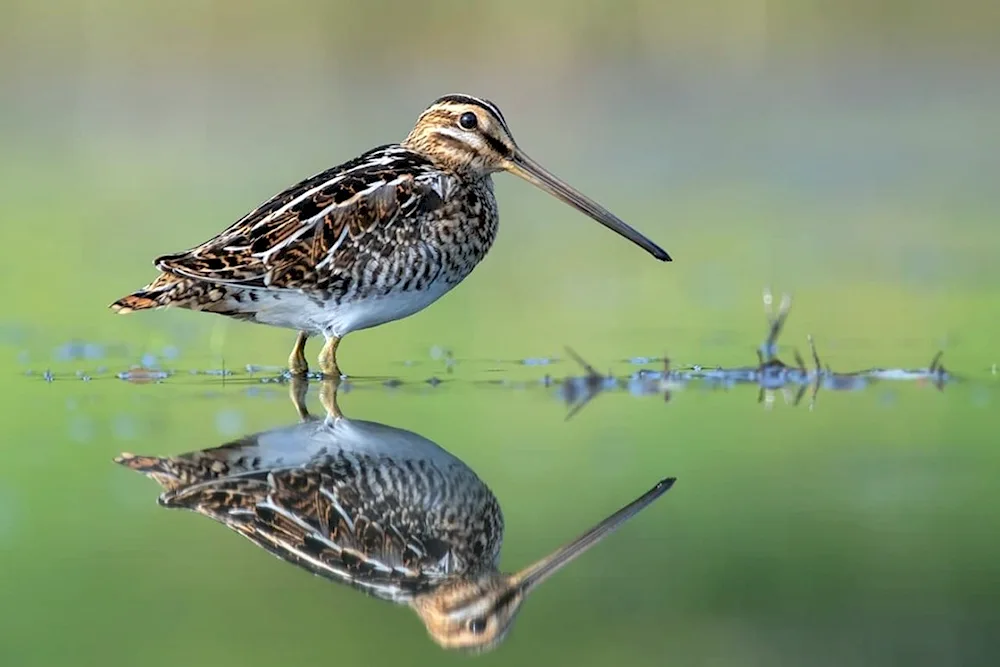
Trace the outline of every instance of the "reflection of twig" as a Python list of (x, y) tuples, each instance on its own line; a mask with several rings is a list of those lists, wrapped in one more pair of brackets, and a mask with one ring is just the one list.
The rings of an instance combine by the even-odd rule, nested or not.
[(813, 336), (809, 333), (807, 337), (817, 374), (822, 370), (822, 366), (817, 350)]
[(941, 362), (941, 358), (943, 355), (943, 350), (940, 350), (933, 358), (928, 369), (931, 374), (931, 381), (939, 391), (943, 391), (947, 376), (947, 372)]
[(664, 355), (663, 359), (664, 365), (663, 378), (664, 380), (662, 389), (663, 389), (664, 402), (669, 402), (673, 396), (669, 382), (671, 375), (671, 363), (668, 356)]
[(586, 375), (581, 378), (566, 378), (562, 384), (564, 399), (572, 406), (566, 417), (566, 421), (570, 420), (575, 415), (596, 396), (606, 389), (609, 381), (614, 384), (615, 380), (612, 375), (605, 376), (601, 374), (592, 366), (570, 348), (566, 347), (567, 355), (584, 368)]
[[(813, 335), (806, 336), (814, 368), (808, 368), (805, 360), (797, 349), (792, 349), (795, 365), (791, 366), (777, 358), (777, 343), (790, 311), (791, 297), (784, 295), (776, 315), (773, 311), (773, 299), (769, 290), (764, 291), (764, 309), (769, 325), (766, 339), (756, 350), (757, 366), (705, 369), (700, 366), (683, 369), (672, 369), (669, 358), (665, 356), (663, 371), (644, 369), (632, 374), (627, 384), (631, 393), (640, 395), (663, 394), (665, 400), (670, 401), (672, 390), (699, 381), (710, 387), (728, 388), (742, 384), (758, 386), (758, 402), (770, 409), (773, 405), (776, 391), (781, 391), (786, 403), (798, 406), (811, 388), (809, 410), (815, 409), (818, 392), (822, 388), (832, 391), (860, 391), (881, 380), (930, 380), (940, 389), (952, 379), (941, 363), (941, 352), (936, 355), (927, 369), (912, 371), (880, 369), (843, 373), (836, 373), (822, 363)], [(572, 351), (567, 351), (588, 373), (584, 378), (568, 377), (562, 381), (564, 396), (576, 405), (570, 416), (575, 414), (598, 393), (605, 390), (612, 382), (617, 383), (612, 376), (603, 376)]]
[(823, 367), (812, 335), (808, 335), (807, 338), (815, 366), (815, 370), (812, 374), (812, 392), (809, 406), (810, 410), (814, 410), (819, 389), (824, 387), (832, 391), (854, 391), (863, 389), (870, 385), (874, 380), (862, 372), (838, 373), (833, 372), (828, 365)]

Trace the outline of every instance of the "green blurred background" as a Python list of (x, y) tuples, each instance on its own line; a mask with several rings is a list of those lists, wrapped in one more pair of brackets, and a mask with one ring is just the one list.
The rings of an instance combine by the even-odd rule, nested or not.
[(501, 649), (476, 661), (485, 664), (672, 665), (992, 665), (1000, 658), (1000, 556), (995, 365), (1000, 307), (997, 175), (1000, 171), (1000, 4), (988, 2), (600, 1), (505, 2), (8, 2), (0, 2), (0, 180), (2, 184), (0, 370), (6, 373), (0, 484), (0, 665), (456, 664), (470, 659), (438, 650), (411, 613), (313, 578), (275, 560), (203, 518), (157, 509), (155, 485), (109, 462), (121, 450), (171, 455), (295, 421), (281, 391), (250, 394), (251, 383), (180, 375), (160, 385), (134, 386), (115, 380), (41, 382), (38, 372), (119, 371), (144, 358), (182, 370), (283, 363), (294, 334), (195, 313), (157, 312), (116, 318), (105, 306), (153, 278), (152, 257), (202, 242), (274, 192), (377, 144), (402, 139), (426, 103), (450, 91), (494, 99), (528, 153), (659, 242), (677, 261), (661, 265), (551, 198), (508, 176), (497, 177), (502, 232), (488, 259), (454, 292), (415, 317), (348, 337), (339, 353), (344, 371), (358, 375), (445, 373), (428, 351), (441, 345), (463, 359), (512, 359), (557, 354), (568, 343), (602, 370), (629, 356), (669, 354), (679, 363), (746, 364), (764, 332), (759, 289), (768, 284), (797, 296), (784, 342), (801, 348), (811, 332), (834, 369), (923, 365), (943, 346), (947, 366), (969, 380), (942, 393), (912, 385), (821, 397), (816, 410), (758, 407), (753, 391), (681, 394), (672, 401), (602, 396), (570, 422), (551, 393), (482, 388), (480, 366), (457, 364), (454, 383), (433, 390), (356, 391), (340, 399), (347, 414), (419, 432), (466, 461), (495, 490), (508, 518), (503, 566), (515, 569), (572, 537), (667, 474), (680, 480), (667, 496), (536, 593)]

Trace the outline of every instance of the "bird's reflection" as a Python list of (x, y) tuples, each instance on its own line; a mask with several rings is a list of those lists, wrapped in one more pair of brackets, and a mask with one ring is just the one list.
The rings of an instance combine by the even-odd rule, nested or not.
[(320, 396), (327, 414), (322, 419), (311, 416), (305, 406), (306, 381), (292, 384), (291, 391), (300, 422), (262, 432), (213, 448), (171, 457), (121, 455), (115, 461), (155, 479), (165, 490), (158, 499), (162, 506), (192, 510), (222, 523), (272, 554), (318, 575), (347, 584), (379, 598), (410, 606), (422, 619), (431, 637), (443, 647), (479, 651), (491, 649), (504, 640), (525, 597), (543, 581), (643, 509), (672, 486), (674, 479), (667, 478), (569, 544), (516, 574), (497, 570), (505, 525), (500, 505), (488, 486), (459, 459), (419, 434), (381, 424), (345, 418), (338, 409), (335, 383), (322, 382)]

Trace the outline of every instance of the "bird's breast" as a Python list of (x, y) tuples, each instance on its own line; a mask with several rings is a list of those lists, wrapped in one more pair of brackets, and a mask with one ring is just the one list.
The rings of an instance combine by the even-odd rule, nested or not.
[(498, 210), (491, 181), (488, 177), (478, 182), (460, 186), (448, 202), (441, 208), (439, 217), (426, 226), (426, 241), (440, 252), (446, 278), (453, 282), (463, 279), (485, 256), (495, 240), (498, 228)]

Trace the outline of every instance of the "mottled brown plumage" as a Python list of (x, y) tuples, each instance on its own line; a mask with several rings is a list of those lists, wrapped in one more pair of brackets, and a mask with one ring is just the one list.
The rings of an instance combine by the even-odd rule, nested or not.
[[(301, 423), (255, 434), (216, 448), (165, 458), (124, 454), (115, 461), (153, 478), (165, 488), (159, 499), (163, 506), (192, 510), (216, 520), (272, 554), (317, 575), (351, 586), (372, 596), (410, 606), (423, 621), (432, 639), (445, 648), (484, 651), (496, 647), (507, 635), (524, 599), (542, 582), (670, 489), (675, 479), (667, 478), (571, 543), (514, 575), (497, 570), (505, 523), (499, 503), (485, 483), (460, 460), (420, 435), (380, 424), (345, 419), (336, 408), (335, 388), (329, 380), (323, 387), (328, 414), (325, 420), (312, 419), (306, 412)], [(293, 397), (305, 394), (293, 387)]]
[(171, 306), (211, 312), (300, 331), (289, 365), (294, 374), (307, 371), (303, 350), (308, 335), (323, 335), (327, 342), (320, 357), (323, 374), (338, 375), (336, 344), (347, 333), (406, 317), (428, 306), (461, 282), (486, 255), (497, 234), (498, 216), (491, 174), (508, 170), (542, 188), (647, 250), (658, 259), (669, 260), (667, 253), (593, 201), (552, 176), (518, 148), (499, 109), (489, 101), (463, 95), (440, 97), (425, 111), (403, 143), (380, 146), (348, 162), (311, 177), (268, 200), (216, 236), (191, 250), (155, 259), (161, 275), (144, 288), (115, 302), (111, 307), (119, 313)]

